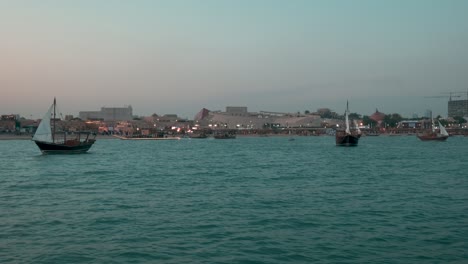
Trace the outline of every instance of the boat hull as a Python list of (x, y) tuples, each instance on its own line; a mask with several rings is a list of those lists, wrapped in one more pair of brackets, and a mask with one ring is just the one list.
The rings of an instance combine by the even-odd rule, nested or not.
[(418, 138), (422, 141), (443, 141), (447, 140), (448, 136), (440, 135), (417, 135)]
[(126, 137), (116, 136), (117, 135), (113, 136), (122, 140), (179, 140), (182, 138), (178, 137)]
[(207, 138), (207, 135), (205, 134), (192, 134), (188, 136), (190, 137), (188, 138), (197, 139), (203, 139)]
[(95, 140), (87, 140), (89, 141), (81, 142), (78, 144), (71, 145), (63, 144), (51, 143), (39, 141), (34, 141), (41, 151), (42, 153), (47, 154), (78, 154), (87, 152), (91, 147), (94, 144)]
[(347, 134), (348, 135), (336, 135), (336, 145), (339, 146), (357, 146), (360, 137), (358, 136), (351, 135)]
[(214, 138), (217, 139), (235, 139), (236, 137), (236, 135), (214, 135)]

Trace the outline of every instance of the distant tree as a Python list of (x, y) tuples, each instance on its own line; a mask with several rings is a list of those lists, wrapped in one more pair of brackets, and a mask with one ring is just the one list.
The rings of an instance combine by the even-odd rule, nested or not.
[(344, 119), (344, 115), (339, 115), (338, 113), (329, 111), (330, 112), (325, 112), (320, 114), (321, 119), (322, 118), (333, 119)]
[(361, 115), (360, 115), (356, 113), (350, 113), (349, 116), (350, 119), (361, 119)]
[(310, 111), (309, 110), (305, 110), (304, 113), (306, 115), (310, 114)]
[(329, 109), (323, 109), (325, 110), (318, 112), (320, 113), (320, 117), (323, 118), (333, 118), (332, 113)]
[(382, 121), (386, 122), (384, 123), (391, 127), (395, 127), (399, 124), (398, 123), (402, 121), (403, 119), (400, 114), (394, 113), (393, 114), (385, 115), (384, 120)]
[(458, 116), (454, 117), (453, 117), (458, 124), (462, 124), (467, 122), (467, 120), (462, 117)]
[(363, 118), (363, 124), (366, 126), (372, 127), (376, 127), (377, 126), (377, 122), (376, 122), (369, 117), (370, 116), (364, 115)]

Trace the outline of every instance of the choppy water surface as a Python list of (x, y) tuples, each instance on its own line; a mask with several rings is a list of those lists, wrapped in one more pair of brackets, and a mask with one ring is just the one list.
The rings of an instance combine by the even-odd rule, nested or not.
[(294, 142), (283, 138), (239, 138), (234, 140), (188, 139), (177, 141), (139, 141), (99, 140), (86, 155), (42, 155), (32, 141), (0, 141), (0, 263), (259, 263), (345, 263), (459, 263), (468, 261), (468, 138), (452, 137), (446, 142), (422, 142), (409, 137), (363, 137), (358, 148), (335, 147), (333, 137), (298, 137)]

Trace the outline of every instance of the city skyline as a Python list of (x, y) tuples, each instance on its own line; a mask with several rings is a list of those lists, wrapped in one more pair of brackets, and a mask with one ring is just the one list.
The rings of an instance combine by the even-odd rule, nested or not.
[[(271, 113), (294, 114), (298, 113), (302, 115), (309, 113), (312, 114), (317, 114), (325, 108), (339, 115), (345, 114), (332, 108), (324, 106), (317, 108), (310, 108), (302, 110), (292, 111), (279, 111), (272, 109), (252, 110), (249, 106), (241, 105), (234, 106), (234, 104), (217, 109), (209, 109), (205, 107), (201, 108), (195, 113), (188, 115), (184, 115), (177, 112), (169, 113), (154, 111), (142, 114), (133, 112), (133, 118), (138, 118), (149, 117), (155, 114), (159, 116), (171, 116), (175, 115), (182, 119), (193, 120), (198, 113), (204, 109), (207, 109), (212, 112), (227, 112), (226, 108), (233, 107), (238, 107), (247, 108), (249, 113)], [(84, 120), (81, 116), (82, 114), (86, 116), (91, 114), (93, 116), (101, 112), (105, 109), (104, 112), (115, 111), (112, 109), (119, 109), (119, 111), (123, 111), (122, 109), (132, 108), (132, 112), (135, 108), (131, 105), (115, 106), (104, 106), (91, 110), (90, 109), (82, 110), (76, 113), (65, 111), (57, 104), (57, 115), (63, 119), (67, 116), (75, 118), (80, 118)], [(386, 115), (398, 114), (405, 119), (418, 118), (428, 118), (431, 114), (435, 117), (439, 116), (443, 118), (447, 117), (430, 109), (419, 112), (414, 112), (409, 115), (402, 114), (401, 112), (386, 112), (381, 110), (382, 108), (375, 107), (372, 111), (368, 112), (350, 111), (350, 113), (361, 115), (361, 117), (370, 116), (377, 111)], [(25, 114), (10, 112), (5, 112), (0, 114), (6, 116), (13, 115), (17, 115), (20, 117), (28, 119), (40, 119), (43, 117), (43, 113), (36, 116), (32, 114)], [(463, 111), (465, 110), (466, 100), (461, 100), (462, 104)], [(452, 110), (453, 111), (461, 111), (459, 110)], [(128, 118), (124, 120), (129, 120)]]
[(176, 114), (190, 119), (202, 108), (221, 110), (230, 105), (247, 106), (251, 112), (263, 111), (294, 112), (327, 107), (339, 113), (344, 112), (346, 101), (350, 100), (350, 111), (370, 116), (376, 108), (385, 113), (399, 113), (410, 118), (414, 112), (420, 116), (429, 108), (436, 115), (447, 116), (447, 98), (428, 98), (428, 96), (441, 96), (448, 92), (464, 92), (468, 86), (468, 55), (465, 51), (468, 41), (467, 1), (369, 1), (210, 1), (148, 1), (128, 2), (106, 1), (4, 1), (0, 2), (0, 31), (2, 35), (0, 69), (0, 114), (18, 113), (26, 117), (40, 118), (55, 96), (65, 112), (77, 116), (79, 111), (97, 110), (101, 107), (133, 105), (135, 115), (162, 114)]

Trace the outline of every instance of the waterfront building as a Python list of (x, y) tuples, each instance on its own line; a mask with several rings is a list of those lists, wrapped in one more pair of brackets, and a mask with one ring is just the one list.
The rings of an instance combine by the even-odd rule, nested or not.
[(142, 117), (142, 118), (145, 122), (152, 123), (159, 123), (178, 122), (185, 122), (188, 121), (183, 118), (181, 118), (176, 114), (167, 114), (160, 116), (155, 113), (153, 115), (146, 117)]
[(5, 121), (15, 121), (20, 119), (20, 116), (17, 114), (11, 114), (7, 115), (1, 115), (0, 120)]
[(197, 124), (203, 127), (238, 129), (251, 129), (274, 128), (284, 128), (288, 127), (292, 128), (309, 127), (322, 127), (323, 120), (317, 115), (310, 114), (306, 115), (302, 115), (295, 113), (283, 113), (262, 111), (260, 112), (248, 112), (246, 107), (226, 107), (226, 112), (216, 111), (210, 111), (204, 108), (197, 115), (195, 119)]
[(237, 106), (227, 106), (226, 108), (226, 112), (224, 113), (234, 116), (248, 116), (248, 114), (247, 107)]
[(132, 108), (131, 106), (128, 106), (124, 107), (102, 107), (100, 111), (80, 111), (79, 114), (80, 119), (85, 120), (102, 120), (106, 121), (127, 120), (132, 120), (133, 118)]
[(386, 115), (383, 113), (378, 111), (378, 109), (376, 109), (375, 113), (372, 114), (369, 118), (372, 120), (376, 122), (378, 127), (381, 127), (385, 118)]
[(452, 100), (448, 102), (448, 116), (451, 117), (468, 117), (468, 100)]
[(422, 126), (424, 122), (419, 120), (406, 120), (399, 122), (397, 128), (412, 129), (420, 129)]
[(16, 130), (16, 122), (13, 120), (0, 120), (0, 133), (4, 133), (4, 132), (8, 133), (13, 132)]
[(205, 108), (202, 109), (202, 110), (195, 115), (194, 120), (196, 121), (205, 119), (209, 114), (210, 112), (211, 111)]
[(18, 131), (20, 128), (20, 116), (16, 114), (9, 114), (7, 115), (1, 115), (0, 118), (0, 132), (11, 132)]
[(158, 121), (161, 122), (176, 122), (180, 119), (177, 114), (165, 114), (165, 115), (158, 117)]

